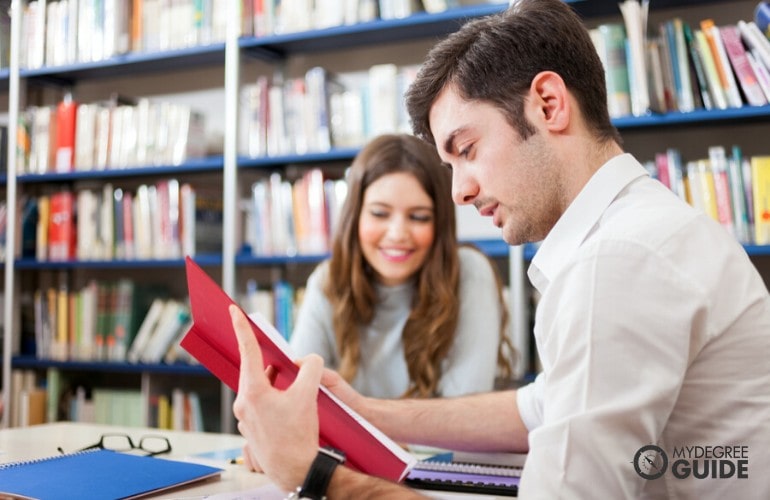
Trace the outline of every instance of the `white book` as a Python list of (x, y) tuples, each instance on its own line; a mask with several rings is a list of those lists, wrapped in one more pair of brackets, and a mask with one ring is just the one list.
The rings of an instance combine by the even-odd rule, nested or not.
[(159, 363), (162, 359), (171, 344), (179, 335), (181, 329), (189, 320), (189, 312), (186, 306), (179, 302), (174, 300), (169, 300), (166, 304), (155, 328), (151, 335), (147, 345), (143, 351), (140, 360), (145, 363)]
[(743, 102), (729, 59), (727, 55), (719, 28), (715, 24), (709, 28), (710, 33), (713, 38), (716, 50), (715, 59), (716, 64), (720, 64), (721, 68), (726, 80), (724, 87), (726, 96), (730, 107), (738, 108), (743, 106)]
[(166, 300), (161, 298), (155, 298), (152, 303), (140, 326), (128, 352), (127, 358), (129, 362), (135, 363), (139, 362), (145, 349), (166, 305)]
[(396, 132), (398, 128), (398, 114), (401, 99), (398, 93), (398, 67), (394, 64), (386, 63), (371, 66), (369, 70), (369, 78), (367, 102), (368, 117), (367, 130), (368, 138), (383, 134)]
[(82, 104), (77, 107), (76, 118), (75, 163), (75, 170), (93, 170), (95, 163), (96, 117), (100, 106), (93, 104)]
[(78, 190), (76, 202), (78, 221), (76, 230), (77, 236), (76, 253), (78, 260), (91, 260), (95, 259), (94, 250), (96, 247), (96, 237), (98, 224), (97, 209), (97, 202), (95, 193), (89, 189)]
[(767, 100), (770, 101), (770, 73), (764, 65), (758, 62), (754, 52), (746, 52), (747, 59), (757, 78), (760, 87)]
[(185, 417), (185, 401), (186, 397), (181, 388), (174, 388), (172, 391), (171, 404), (172, 402), (172, 430), (182, 431), (187, 430), (184, 425)]
[(73, 64), (77, 62), (78, 54), (78, 24), (79, 0), (66, 0), (67, 5), (66, 24), (66, 34), (65, 38), (66, 48), (65, 50), (66, 56), (65, 64)]
[(106, 183), (102, 188), (100, 200), (100, 207), (98, 229), (99, 229), (98, 248), (99, 253), (97, 258), (101, 260), (111, 260), (114, 256), (114, 205), (113, 201), (114, 195), (112, 183)]
[(753, 21), (746, 22), (742, 20), (738, 22), (738, 27), (744, 42), (753, 54), (757, 62), (761, 62), (770, 71), (770, 42), (762, 33)]
[(648, 2), (641, 3), (637, 0), (624, 0), (619, 5), (626, 29), (629, 46), (629, 77), (632, 114), (636, 116), (646, 115), (650, 107), (650, 98), (648, 85), (645, 49), (645, 35), (647, 31), (647, 24)]

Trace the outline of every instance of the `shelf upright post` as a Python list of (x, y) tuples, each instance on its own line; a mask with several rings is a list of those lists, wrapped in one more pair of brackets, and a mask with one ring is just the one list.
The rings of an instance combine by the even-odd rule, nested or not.
[(526, 374), (526, 368), (525, 364), (529, 356), (529, 346), (531, 334), (529, 330), (529, 306), (526, 292), (525, 273), (524, 245), (510, 246), (509, 255), (510, 318), (511, 322), (512, 336), (511, 340), (517, 355), (517, 361), (514, 368), (514, 375), (517, 380), (522, 380)]
[(20, 331), (14, 320), (15, 301), (14, 265), (16, 241), (17, 209), (16, 194), (17, 156), (17, 130), (20, 104), (19, 91), (20, 86), (19, 61), (21, 49), (22, 0), (12, 0), (10, 8), (11, 23), (8, 122), (7, 172), (6, 199), (7, 208), (5, 261), (3, 314), (4, 319), (2, 377), (2, 396), (4, 409), (0, 423), (0, 427), (5, 428), (9, 427), (9, 415), (17, 409), (11, 407), (11, 361), (15, 335)]
[[(225, 82), (225, 123), (224, 146), (223, 187), (223, 244), (222, 267), (222, 289), (232, 297), (236, 298), (235, 272), (236, 212), (238, 198), (237, 183), (237, 136), (240, 52), (238, 40), (241, 29), (240, 2), (227, 2), (227, 31), (225, 43)], [(222, 432), (230, 433), (234, 432), (234, 428), (231, 408), (234, 398), (232, 391), (222, 383), (221, 410)]]

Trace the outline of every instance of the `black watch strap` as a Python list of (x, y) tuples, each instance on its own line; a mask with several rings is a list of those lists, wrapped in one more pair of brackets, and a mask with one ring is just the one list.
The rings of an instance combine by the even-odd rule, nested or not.
[(330, 448), (320, 448), (312, 464), (299, 493), (299, 497), (316, 500), (324, 500), (328, 486), (335, 468), (346, 460), (343, 452)]

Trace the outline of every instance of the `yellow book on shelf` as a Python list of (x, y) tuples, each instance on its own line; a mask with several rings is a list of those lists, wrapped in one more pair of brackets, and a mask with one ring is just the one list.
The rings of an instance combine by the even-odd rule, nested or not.
[(689, 200), (692, 205), (705, 213), (715, 220), (719, 222), (714, 176), (710, 164), (708, 160), (692, 161), (687, 163), (687, 177), (689, 184)]
[(754, 232), (755, 244), (762, 245), (770, 244), (770, 156), (753, 156), (751, 160), (752, 190), (754, 221), (755, 230)]

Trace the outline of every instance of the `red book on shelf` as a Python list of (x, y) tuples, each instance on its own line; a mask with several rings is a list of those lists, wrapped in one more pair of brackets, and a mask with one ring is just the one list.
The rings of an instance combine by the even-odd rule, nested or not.
[[(186, 270), (193, 324), (180, 344), (223, 382), (237, 392), (239, 379), (240, 359), (237, 341), (228, 310), (233, 301), (188, 255), (186, 259)], [(415, 458), (348, 407), (323, 386), (319, 386), (318, 409), (320, 428), (320, 445), (327, 445), (345, 452), (347, 465), (364, 473), (394, 481), (401, 481), (415, 463)], [(276, 372), (274, 387), (285, 390), (297, 376), (298, 368), (289, 354), (288, 346), (274, 327), (258, 315), (250, 315), (250, 325), (260, 345), (265, 366), (272, 365)]]
[(72, 192), (68, 191), (60, 191), (50, 196), (50, 208), (48, 228), (48, 259), (52, 261), (65, 261), (75, 258), (76, 238), (74, 216), (74, 196)]
[(69, 172), (73, 170), (74, 163), (75, 145), (76, 121), (77, 105), (73, 100), (71, 96), (67, 95), (57, 106), (55, 118), (56, 122), (55, 131), (56, 131), (55, 152), (55, 168), (56, 172)]

